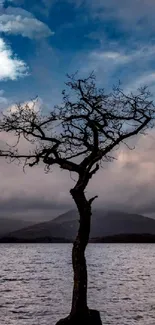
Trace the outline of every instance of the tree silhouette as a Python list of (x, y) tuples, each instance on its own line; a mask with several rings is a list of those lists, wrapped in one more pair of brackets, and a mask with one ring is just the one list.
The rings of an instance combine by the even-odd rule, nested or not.
[[(123, 91), (120, 86), (114, 87), (111, 93), (106, 94), (104, 89), (97, 88), (95, 76), (92, 72), (86, 79), (79, 79), (76, 74), (69, 76), (66, 84), (69, 92), (65, 90), (62, 92), (63, 104), (55, 107), (48, 116), (44, 115), (40, 111), (30, 108), (28, 104), (24, 105), (17, 105), (16, 109), (12, 110), (8, 113), (3, 115), (0, 124), (0, 130), (15, 134), (17, 138), (17, 147), (11, 147), (7, 150), (1, 150), (0, 155), (4, 157), (9, 158), (11, 162), (17, 159), (24, 159), (24, 165), (28, 165), (32, 167), (42, 162), (46, 166), (46, 170), (49, 171), (51, 166), (56, 165), (65, 170), (76, 173), (77, 176), (76, 185), (69, 191), (79, 211), (79, 228), (77, 236), (73, 245), (72, 256), (72, 260), (74, 275), (74, 284), (71, 311), (69, 316), (65, 319), (58, 322), (58, 324), (75, 324), (90, 323), (101, 324), (99, 313), (88, 308), (87, 301), (87, 270), (85, 256), (85, 250), (89, 240), (91, 217), (91, 206), (96, 197), (86, 198), (85, 190), (90, 180), (99, 169), (102, 161), (109, 161), (113, 159), (113, 151), (122, 143), (128, 145), (125, 141), (129, 138), (145, 131), (148, 126), (153, 127), (153, 123), (155, 108), (150, 93), (146, 87), (138, 89), (135, 94), (131, 93), (127, 95)], [(19, 142), (23, 137), (35, 147), (27, 153), (21, 153), (18, 147)]]

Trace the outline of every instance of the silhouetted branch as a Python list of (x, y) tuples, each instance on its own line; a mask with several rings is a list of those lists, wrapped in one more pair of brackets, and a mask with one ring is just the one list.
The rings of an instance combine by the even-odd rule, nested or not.
[(99, 197), (97, 195), (95, 196), (90, 199), (88, 200), (90, 201), (88, 201), (90, 205), (91, 205), (93, 201), (97, 198)]
[[(99, 163), (102, 161), (110, 161), (115, 159), (113, 150), (118, 148), (122, 142), (130, 149), (131, 149), (126, 142), (127, 139), (145, 131), (150, 126), (154, 126), (155, 107), (147, 87), (140, 88), (136, 93), (125, 94), (119, 86), (113, 88), (113, 92), (106, 94), (103, 88), (97, 90), (95, 76), (93, 72), (86, 78), (77, 78), (77, 73), (68, 77), (67, 87), (73, 92), (70, 96), (65, 89), (62, 93), (63, 97), (63, 102), (62, 106), (55, 106), (50, 114), (46, 116), (40, 111), (35, 110), (35, 102), (31, 108), (28, 104), (24, 105), (18, 104), (14, 110), (3, 114), (0, 124), (0, 132), (12, 133), (17, 139), (15, 146), (10, 146), (10, 151), (6, 150), (0, 151), (0, 156), (12, 159), (11, 161), (23, 159), (25, 160), (24, 166), (28, 165), (32, 167), (42, 162), (46, 165), (46, 171), (49, 171), (51, 166), (57, 164), (62, 169), (77, 173), (79, 177), (77, 183), (77, 188), (85, 189), (90, 179), (99, 169)], [(22, 137), (34, 147), (33, 151), (23, 155), (16, 149), (21, 141)]]
[(99, 169), (99, 164), (96, 164), (95, 168), (89, 173), (90, 177), (91, 178)]

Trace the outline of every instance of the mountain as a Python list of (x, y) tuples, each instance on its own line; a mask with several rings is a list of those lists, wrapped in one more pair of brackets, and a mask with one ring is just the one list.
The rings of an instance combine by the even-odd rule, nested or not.
[[(102, 238), (108, 236), (112, 236), (124, 234), (128, 235), (129, 234), (150, 234), (155, 235), (155, 220), (151, 218), (145, 217), (141, 215), (135, 214), (131, 214), (123, 212), (114, 211), (94, 210), (92, 216), (92, 224), (91, 229), (90, 238)], [(79, 219), (77, 210), (72, 210), (65, 213), (50, 221), (46, 222), (39, 223), (17, 231), (12, 232), (6, 237), (15, 238), (19, 241), (20, 240), (34, 241), (39, 240), (43, 240), (43, 238), (48, 238), (52, 241), (52, 238), (61, 238), (65, 240), (69, 240), (73, 241), (77, 233), (78, 228), (79, 224), (78, 219)]]
[(19, 220), (11, 218), (3, 217), (1, 217), (0, 220), (0, 236), (4, 236), (3, 235), (8, 233), (11, 232), (27, 227), (32, 226), (33, 223), (30, 221)]

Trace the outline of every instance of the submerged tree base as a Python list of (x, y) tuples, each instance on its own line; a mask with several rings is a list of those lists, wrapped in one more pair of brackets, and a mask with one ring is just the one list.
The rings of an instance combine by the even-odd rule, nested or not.
[(87, 325), (85, 324), (92, 325), (102, 325), (102, 324), (99, 311), (90, 309), (88, 314), (84, 315), (79, 313), (74, 315), (75, 316), (69, 316), (64, 319), (62, 319), (59, 321), (58, 321), (56, 325)]

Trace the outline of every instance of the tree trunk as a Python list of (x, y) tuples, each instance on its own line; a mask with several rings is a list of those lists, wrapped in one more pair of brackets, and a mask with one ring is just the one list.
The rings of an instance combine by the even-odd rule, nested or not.
[(90, 229), (91, 219), (91, 203), (87, 200), (83, 191), (74, 188), (70, 192), (75, 202), (78, 209), (80, 218), (79, 222), (80, 224), (77, 236), (73, 245), (72, 254), (72, 261), (74, 276), (74, 283), (72, 301), (72, 305), (70, 315), (66, 318), (58, 322), (57, 325), (65, 325), (63, 324), (72, 325), (81, 325), (85, 324), (102, 325), (100, 317), (99, 312), (94, 310), (90, 310), (87, 305), (87, 268), (85, 256), (85, 250), (89, 240)]
[(82, 313), (84, 314), (88, 313), (87, 300), (87, 269), (85, 255), (85, 250), (89, 240), (90, 229), (91, 217), (91, 206), (86, 199), (84, 193), (72, 190), (71, 193), (76, 204), (79, 212), (80, 218), (80, 224), (77, 236), (73, 246), (72, 255), (72, 260), (74, 275), (74, 285), (73, 292), (72, 303), (71, 316), (78, 313)]

